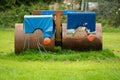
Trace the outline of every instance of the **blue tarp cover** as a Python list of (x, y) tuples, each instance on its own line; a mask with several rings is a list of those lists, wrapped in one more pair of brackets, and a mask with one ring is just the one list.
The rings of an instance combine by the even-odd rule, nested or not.
[[(54, 14), (54, 10), (42, 10), (41, 13), (43, 15), (53, 15)], [(64, 15), (66, 15), (70, 12), (76, 12), (76, 10), (64, 10)]]
[(54, 24), (53, 16), (51, 15), (25, 15), (24, 18), (24, 32), (30, 34), (28, 33), (32, 33), (37, 29), (41, 29), (43, 33), (45, 39), (47, 37), (52, 37), (55, 33), (55, 22)]
[(85, 26), (88, 30), (89, 28), (90, 32), (94, 32), (95, 30), (95, 28), (96, 24), (95, 26), (96, 22), (96, 13), (94, 12), (71, 12), (67, 14), (67, 29), (75, 29), (80, 26)]
[(54, 14), (54, 10), (42, 10), (41, 13), (43, 15), (53, 15)]
[(76, 12), (76, 10), (64, 10), (64, 15), (66, 15), (71, 12)]

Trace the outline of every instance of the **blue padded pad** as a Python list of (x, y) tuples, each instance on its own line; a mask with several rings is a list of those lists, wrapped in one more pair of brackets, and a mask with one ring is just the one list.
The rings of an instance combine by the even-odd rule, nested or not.
[(51, 15), (25, 15), (24, 18), (24, 33), (29, 34), (30, 33), (32, 33), (37, 29), (43, 30), (42, 31), (45, 39), (47, 37), (52, 37), (55, 33), (55, 24), (53, 20), (53, 16)]
[(90, 33), (91, 32), (95, 31), (95, 28), (96, 24), (95, 26), (96, 22), (96, 13), (94, 12), (71, 12), (73, 13), (68, 13), (67, 16), (67, 29), (75, 29), (80, 26), (84, 26), (83, 25), (88, 29), (90, 29)]
[(76, 10), (64, 10), (64, 15), (66, 15), (71, 12), (76, 12)]
[(53, 15), (54, 14), (54, 10), (42, 10), (41, 13), (43, 15)]

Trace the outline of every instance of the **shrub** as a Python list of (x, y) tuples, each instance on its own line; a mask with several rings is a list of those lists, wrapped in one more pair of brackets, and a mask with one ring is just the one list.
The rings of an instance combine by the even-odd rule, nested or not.
[(33, 2), (32, 5), (33, 6), (27, 6), (23, 4), (19, 7), (15, 7), (13, 6), (12, 8), (5, 11), (1, 11), (0, 14), (1, 15), (0, 18), (0, 27), (3, 28), (14, 28), (15, 23), (23, 23), (24, 14), (25, 15), (29, 15), (31, 11), (32, 13), (33, 10), (44, 9), (48, 9), (48, 8), (47, 4), (39, 3), (36, 4), (36, 6)]

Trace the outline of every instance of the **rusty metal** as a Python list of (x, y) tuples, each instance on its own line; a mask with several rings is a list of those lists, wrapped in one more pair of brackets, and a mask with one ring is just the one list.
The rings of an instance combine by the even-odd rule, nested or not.
[[(49, 45), (44, 45), (43, 42), (43, 36), (41, 30), (36, 30), (35, 32), (39, 33), (38, 34), (39, 39), (41, 44), (45, 46), (46, 50), (54, 51), (54, 46), (57, 45), (62, 46), (62, 49), (67, 49), (78, 50), (82, 51), (91, 50), (102, 50), (102, 28), (100, 23), (97, 23), (96, 26), (96, 31), (95, 35), (93, 32), (94, 38), (94, 40), (90, 41), (89, 41), (87, 37), (88, 35), (84, 30), (82, 33), (80, 32), (79, 31), (74, 34), (74, 36), (71, 34), (67, 34), (66, 24), (62, 24), (61, 20), (62, 16), (64, 15), (64, 11), (62, 10), (55, 10), (53, 16), (54, 14), (54, 18), (56, 25), (56, 32), (55, 37), (52, 37), (51, 40), (51, 44)], [(28, 39), (28, 35), (26, 34), (24, 34), (23, 28), (23, 24), (16, 24), (15, 27), (15, 52), (19, 52), (23, 50), (24, 45), (25, 37), (27, 37), (25, 49), (26, 48), (28, 47), (28, 44), (30, 48), (38, 49), (38, 48), (35, 35), (33, 34), (34, 33), (30, 34), (30, 39)], [(36, 10), (31, 13), (33, 15), (41, 15), (41, 11), (43, 10)], [(78, 12), (80, 12), (79, 10)], [(29, 41), (29, 45), (28, 43)]]
[[(44, 45), (43, 42), (43, 38), (44, 40), (43, 35), (41, 30), (36, 30), (35, 32), (28, 35), (29, 34), (24, 34), (23, 26), (22, 22), (21, 24), (16, 24), (15, 27), (15, 38), (14, 42), (15, 40), (14, 45), (15, 43), (14, 48), (15, 46), (14, 50), (15, 48), (15, 53), (19, 52), (23, 50), (23, 48), (28, 49), (26, 48), (38, 49), (37, 43), (37, 39), (36, 41), (37, 37), (36, 38), (35, 33), (37, 33), (39, 41), (41, 44), (42, 45), (44, 46), (46, 50), (54, 51), (54, 47), (55, 45), (54, 41), (54, 37), (51, 38), (51, 43), (48, 45)], [(25, 43), (25, 39), (26, 37), (26, 41)], [(26, 46), (25, 44), (26, 42)]]
[[(61, 23), (62, 25), (61, 20), (62, 22), (61, 18), (64, 14), (64, 10), (55, 10), (53, 16), (54, 14), (54, 18), (56, 19), (54, 19), (56, 24), (56, 28), (55, 41), (55, 45), (57, 46), (61, 46), (62, 42), (62, 38), (61, 40), (62, 37), (61, 32), (62, 34), (61, 29)], [(41, 15), (41, 11), (43, 10), (34, 10), (32, 13), (32, 15)], [(79, 12), (80, 12), (80, 10), (76, 10)]]
[(93, 34), (95, 38), (94, 39), (93, 41), (89, 41), (87, 38), (86, 34), (85, 33), (83, 38), (82, 36), (84, 35), (76, 34), (76, 37), (73, 37), (73, 35), (69, 34), (66, 33), (67, 28), (66, 30), (66, 24), (63, 24), (62, 27), (62, 49), (69, 49), (82, 51), (95, 50), (102, 50), (102, 30), (100, 22), (99, 24), (96, 24), (96, 34)]

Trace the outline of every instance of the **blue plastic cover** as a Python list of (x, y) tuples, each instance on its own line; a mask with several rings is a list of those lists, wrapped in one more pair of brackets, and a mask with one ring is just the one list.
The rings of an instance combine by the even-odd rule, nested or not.
[(55, 33), (55, 24), (53, 18), (53, 16), (51, 15), (25, 15), (24, 18), (24, 33), (29, 34), (29, 33), (33, 33), (36, 29), (41, 29), (43, 33), (45, 39), (47, 37), (52, 37)]
[[(41, 13), (43, 15), (53, 15), (54, 14), (54, 10), (42, 10)], [(76, 12), (76, 10), (64, 10), (64, 15), (67, 15), (68, 12)]]
[(54, 10), (42, 10), (41, 13), (43, 15), (53, 15), (54, 14)]
[(96, 22), (96, 13), (94, 12), (71, 12), (73, 13), (68, 13), (67, 16), (67, 29), (75, 29), (80, 26), (84, 26), (88, 29), (90, 29), (90, 32), (94, 32), (95, 30), (95, 28), (96, 24), (95, 26)]
[(76, 12), (76, 10), (64, 10), (64, 15), (66, 15), (71, 12)]

